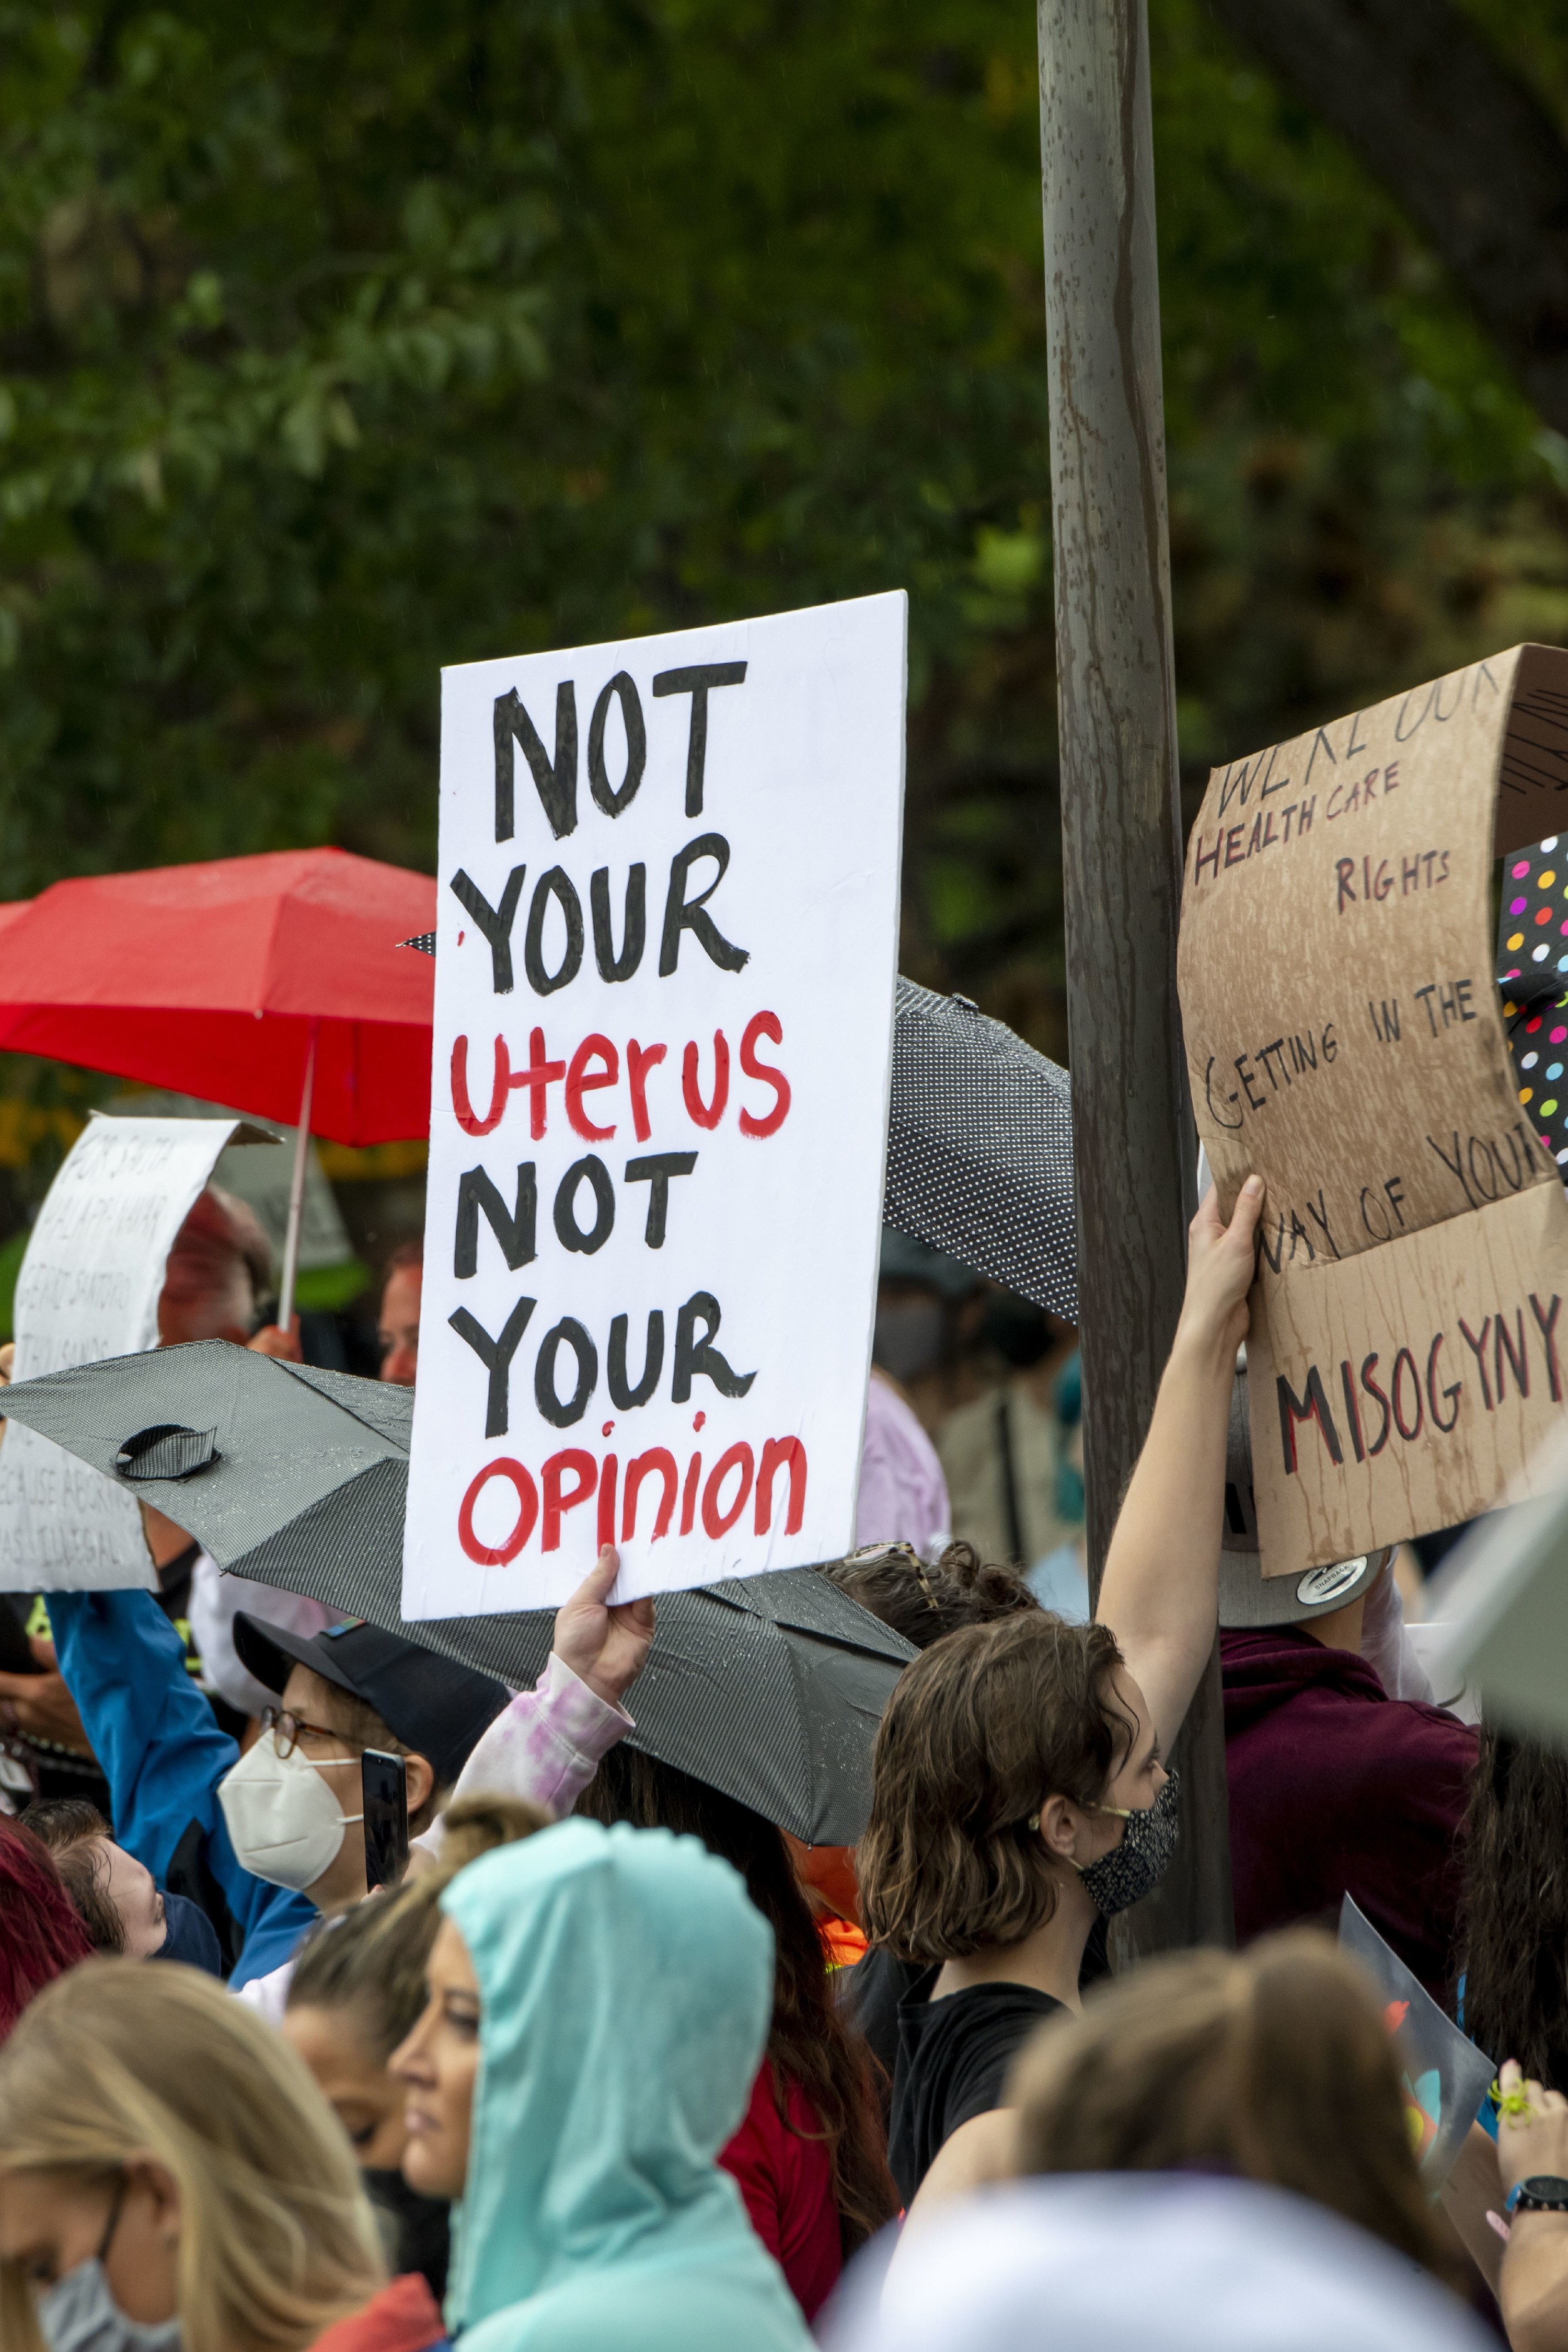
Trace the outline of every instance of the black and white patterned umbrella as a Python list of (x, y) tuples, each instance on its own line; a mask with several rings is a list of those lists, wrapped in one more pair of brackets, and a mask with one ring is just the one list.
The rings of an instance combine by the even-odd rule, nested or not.
[[(34, 1428), (176, 1520), (223, 1569), (307, 1595), (517, 1687), (531, 1685), (550, 1654), (552, 1610), (405, 1623), (400, 1604), (412, 1391), (405, 1388), (268, 1358), (219, 1340), (154, 1350), (54, 1373), (4, 1391), (4, 1414)], [(912, 1647), (810, 1567), (659, 1596), (656, 1643), (628, 1702), (637, 1724), (630, 1743), (718, 1788), (809, 1843), (850, 1843), (865, 1827), (877, 1724)]]
[(1075, 1199), (1070, 1087), (1068, 1073), (963, 997), (945, 998), (900, 977), (897, 982), (884, 1223), (992, 1277), (1070, 1322), (1077, 1321)]

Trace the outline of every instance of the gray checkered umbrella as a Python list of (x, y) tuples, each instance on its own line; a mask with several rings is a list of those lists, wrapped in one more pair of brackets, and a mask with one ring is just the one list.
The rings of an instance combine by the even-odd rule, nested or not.
[[(56, 1373), (5, 1390), (3, 1410), (163, 1511), (198, 1539), (221, 1569), (308, 1595), (520, 1687), (532, 1685), (550, 1653), (552, 1611), (405, 1623), (399, 1610), (412, 1391), (214, 1342), (146, 1352)], [(633, 1693), (633, 1744), (732, 1796), (809, 1843), (848, 1843), (860, 1834), (868, 1804), (871, 1751), (882, 1708), (912, 1648), (812, 1569), (798, 1569), (661, 1596), (654, 1649)]]

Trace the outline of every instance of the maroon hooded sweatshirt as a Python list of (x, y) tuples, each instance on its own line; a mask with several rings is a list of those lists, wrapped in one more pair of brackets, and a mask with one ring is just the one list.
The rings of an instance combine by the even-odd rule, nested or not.
[(1438, 1707), (1388, 1698), (1373, 1669), (1355, 1654), (1326, 1647), (1300, 1625), (1223, 1633), (1221, 1643), (1237, 1944), (1295, 1922), (1318, 1919), (1333, 1926), (1346, 1891), (1435, 1999), (1451, 2012), (1459, 1881), (1458, 1846), (1478, 1744), (1476, 1731)]

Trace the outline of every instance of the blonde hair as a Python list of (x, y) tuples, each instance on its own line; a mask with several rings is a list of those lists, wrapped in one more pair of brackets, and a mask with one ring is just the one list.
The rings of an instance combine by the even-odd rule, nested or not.
[[(83, 2188), (110, 2181), (134, 2161), (151, 2159), (173, 2178), (181, 2204), (176, 2297), (184, 2352), (304, 2352), (329, 2325), (363, 2306), (386, 2279), (378, 2234), (349, 2142), (303, 2063), (267, 2022), (212, 1978), (179, 1965), (87, 1960), (34, 2000), (0, 2053), (0, 2173), (46, 2173)], [(20, 2264), (0, 2262), (0, 2338), (10, 2352), (42, 2352), (42, 2338)]]
[(444, 1813), (439, 1870), (425, 1875), (441, 1887), (476, 1859), (500, 1846), (526, 1838), (552, 1825), (554, 1817), (548, 1810), (527, 1800), (503, 1793), (480, 1790), (456, 1800)]
[(1033, 2036), (1016, 2060), (1006, 2095), (1019, 2111), (1015, 2162), (1019, 2174), (1208, 2168), (1273, 2185), (1320, 2203), (1445, 2278), (1449, 2274), (1414, 2154), (1394, 2050), (1370, 1979), (1320, 1930), (1300, 1928), (1262, 1938), (1239, 1956), (1202, 1949), (1151, 1961), (1087, 1996), (1082, 2017), (1050, 2021)]
[(288, 1990), (285, 2007), (347, 2012), (353, 2030), (368, 2053), (384, 2065), (415, 2026), (426, 2003), (426, 1969), (440, 1921), (438, 1897), (458, 1871), (485, 1853), (550, 1826), (552, 1815), (527, 1801), (500, 1794), (457, 1799), (445, 1815), (440, 1864), (423, 1868), (395, 1892), (323, 1920), (300, 1948)]
[[(497, 1848), (534, 1835), (552, 1825), (553, 1815), (532, 1801), (499, 1792), (479, 1792), (456, 1800), (442, 1815), (444, 1833), (438, 1860), (409, 1875), (394, 1894), (374, 1906), (365, 1906), (351, 1916), (359, 1921), (372, 1908), (380, 1916), (367, 1929), (363, 1959), (388, 1979), (397, 1976), (405, 1997), (416, 1982), (420, 1991), (397, 2041), (410, 2032), (425, 2004), (425, 1971), (441, 1921), (440, 1896), (455, 1877), (470, 1864)], [(328, 1994), (302, 1990), (300, 2001), (331, 2006)]]

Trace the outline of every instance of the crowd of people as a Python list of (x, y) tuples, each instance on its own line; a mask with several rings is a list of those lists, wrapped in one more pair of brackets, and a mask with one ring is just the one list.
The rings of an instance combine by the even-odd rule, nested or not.
[[(0, 2340), (22, 2352), (784, 2352), (818, 2340), (847, 2352), (1119, 2345), (1568, 2347), (1568, 1759), (1438, 1706), (1411, 1653), (1387, 1557), (1350, 1566), (1321, 1601), (1280, 1601), (1226, 1537), (1238, 1468), (1237, 1386), (1261, 1189), (1249, 1182), (1226, 1224), (1211, 1192), (1193, 1223), (1184, 1308), (1090, 1615), (1074, 1603), (1076, 1366), (1070, 1335), (889, 1250), (867, 1427), (858, 1550), (820, 1572), (910, 1644), (877, 1735), (864, 1835), (854, 1849), (816, 1847), (636, 1740), (637, 1684), (658, 1631), (653, 1601), (614, 1604), (611, 1548), (558, 1613), (545, 1670), (518, 1693), (394, 1633), (218, 1571), (183, 1528), (148, 1510), (149, 1590), (39, 1593), (22, 1601), (32, 1672), (0, 1674)], [(1221, 1628), (1238, 1949), (1184, 1952), (1112, 1973), (1113, 1921), (1159, 1885), (1178, 1845), (1176, 1739), (1209, 1658)], [(1332, 1938), (1345, 1894), (1497, 2071), (1448, 2181), (1423, 2174), (1403, 2051), (1373, 1980)], [(296, 1335), (258, 1322), (266, 1248), (238, 1204), (207, 1192), (171, 1254), (159, 1326), (165, 1344), (215, 1337), (292, 1357)], [(1007, 1381), (951, 1411), (939, 1454), (914, 1405), (958, 1313), (989, 1316)], [(370, 1887), (361, 1786), (367, 1750), (403, 1759), (410, 1846), (401, 1883)], [(420, 1262), (411, 1250), (387, 1270), (384, 1378), (416, 1380)]]

